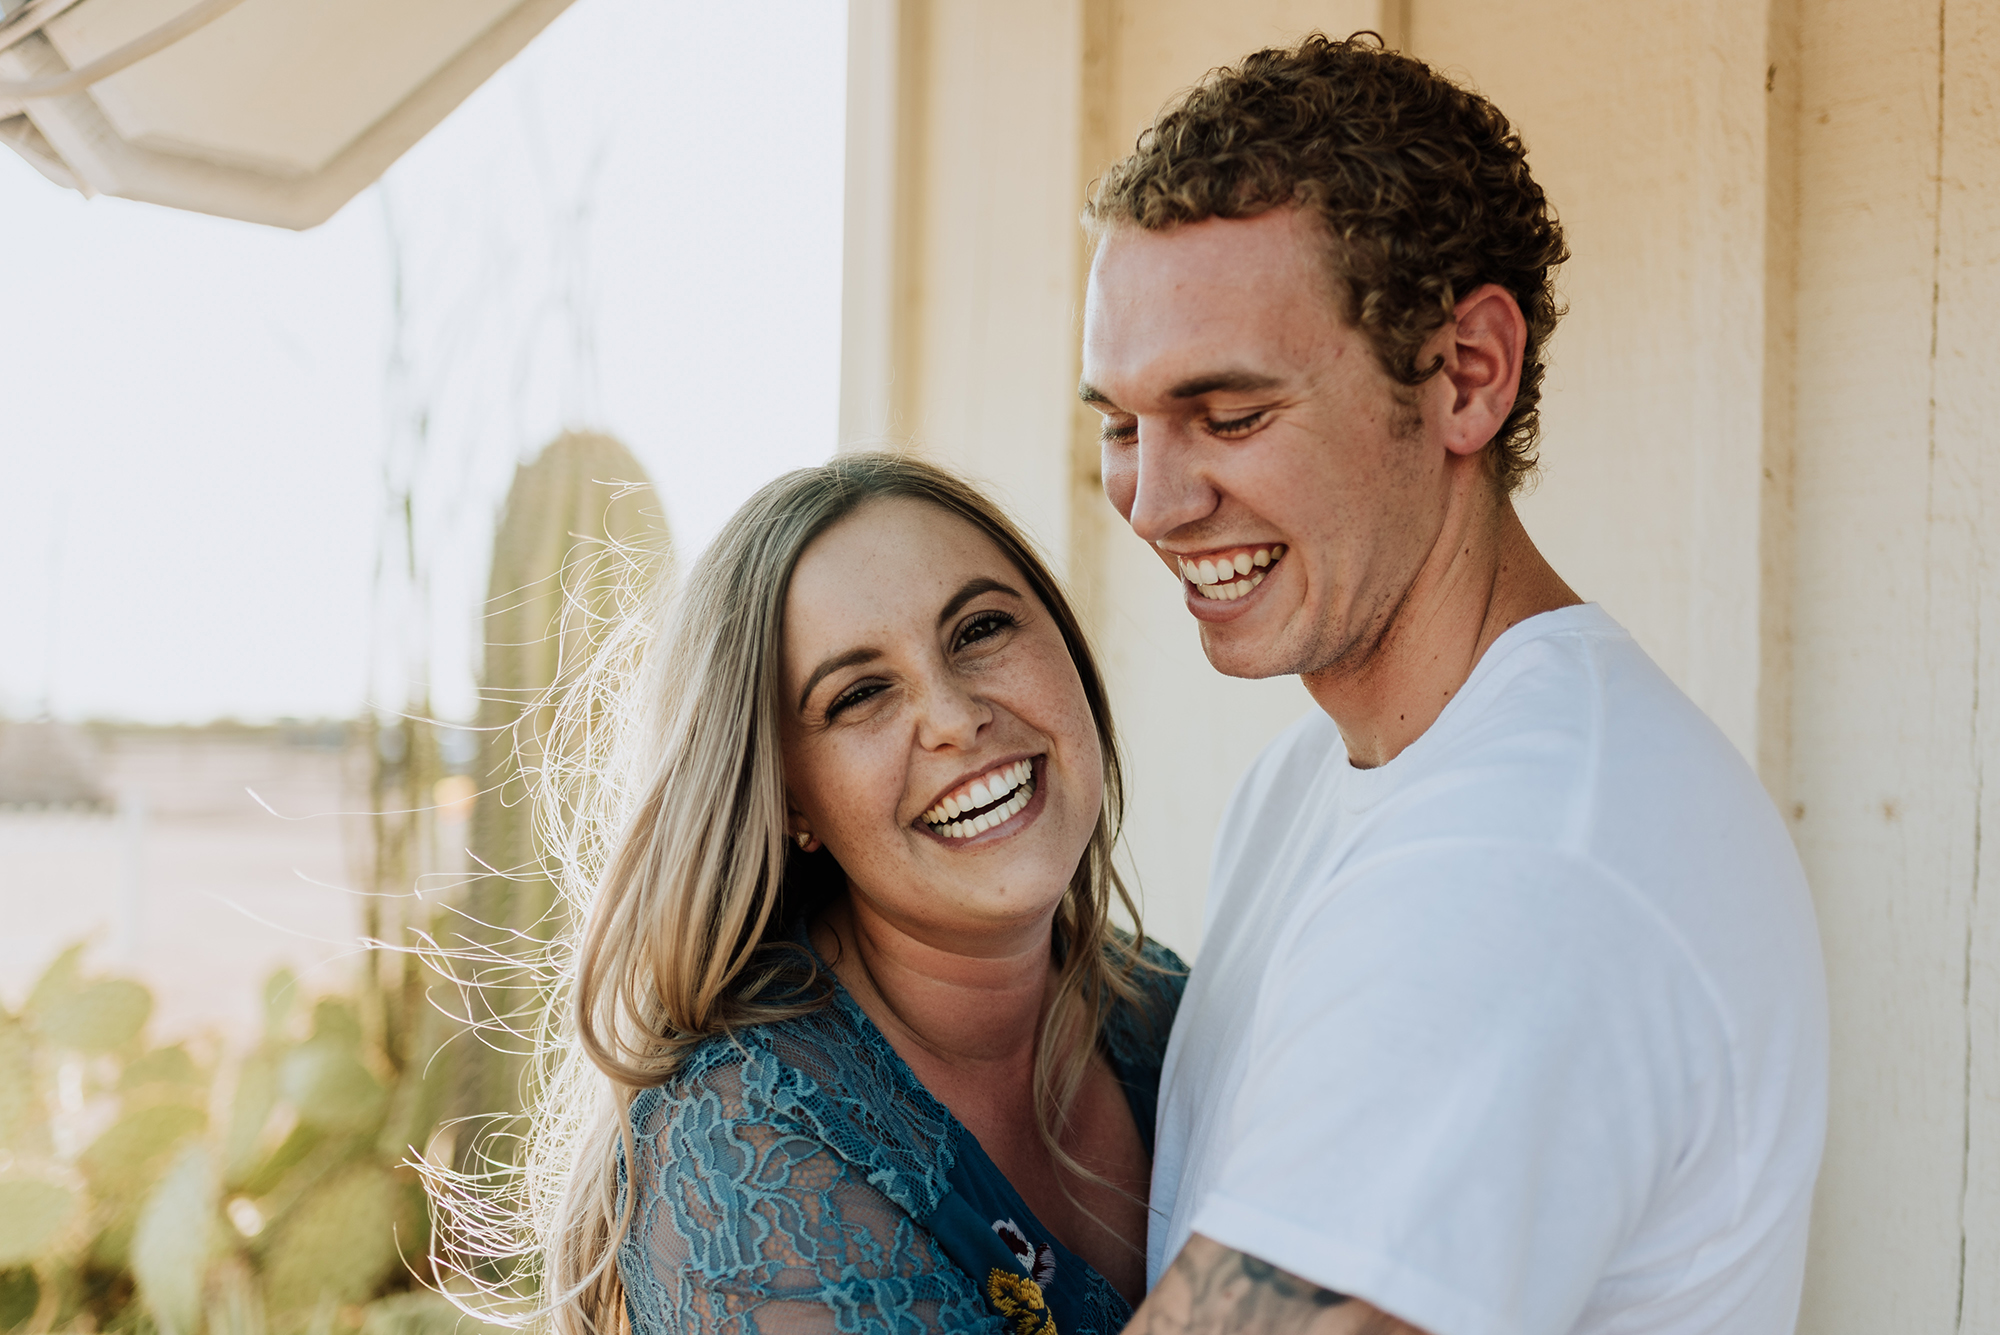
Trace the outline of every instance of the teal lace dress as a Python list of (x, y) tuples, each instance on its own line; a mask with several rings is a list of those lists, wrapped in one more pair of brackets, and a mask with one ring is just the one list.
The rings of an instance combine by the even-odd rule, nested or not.
[[(637, 1153), (623, 1190), (637, 1190), (631, 1226), (617, 1253), (634, 1335), (787, 1335), (831, 1331), (854, 1333), (989, 1332), (993, 1335), (1115, 1335), (1133, 1309), (1111, 1285), (1043, 1228), (974, 1138), (918, 1080), (848, 993), (836, 985), (831, 1002), (811, 1013), (705, 1043), (666, 1087), (642, 1091), (630, 1108)], [(1117, 1011), (1105, 1027), (1105, 1053), (1125, 1090), (1146, 1150), (1151, 1154), (1161, 1063), (1186, 972), (1173, 952), (1149, 943), (1146, 956), (1172, 972), (1139, 974), (1145, 1001)]]

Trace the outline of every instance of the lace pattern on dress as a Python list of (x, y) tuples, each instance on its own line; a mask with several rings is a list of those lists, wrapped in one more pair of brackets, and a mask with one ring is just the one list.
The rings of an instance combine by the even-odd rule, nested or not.
[[(617, 1253), (634, 1335), (915, 1335), (918, 1331), (1009, 1332), (1014, 1327), (986, 1301), (978, 1280), (955, 1264), (923, 1225), (951, 1189), (956, 1119), (922, 1085), (843, 989), (815, 1012), (705, 1043), (666, 1087), (641, 1091), (631, 1109), (636, 1158), (620, 1189), (637, 1191), (632, 1224)], [(1135, 1026), (1128, 1019), (1107, 1027), (1107, 1047), (1128, 1084), (1150, 1067), (1155, 1086), (1166, 1025)], [(1108, 1317), (1130, 1310), (1102, 1278), (1088, 1271), (1091, 1305)], [(1182, 979), (1175, 977), (1157, 998), (1170, 1020)]]

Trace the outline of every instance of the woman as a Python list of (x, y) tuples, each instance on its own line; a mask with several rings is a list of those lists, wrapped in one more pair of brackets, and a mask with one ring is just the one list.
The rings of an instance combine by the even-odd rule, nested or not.
[(1133, 909), (1111, 865), (1120, 805), (1119, 768), (1101, 681), (1063, 594), (1018, 531), (975, 491), (935, 468), (891, 456), (849, 456), (772, 482), (735, 516), (683, 582), (644, 680), (653, 755), (635, 771), (634, 801), (584, 915), (575, 972), (577, 1043), (599, 1074), (602, 1113), (580, 1138), (551, 1237), (544, 1286), (564, 1332), (611, 1331), (627, 1316), (636, 1335), (684, 1331), (1117, 1331), (1141, 1295), (1150, 1152), (1159, 1067), (1184, 971), (1171, 953), (1112, 930), (1111, 899)]

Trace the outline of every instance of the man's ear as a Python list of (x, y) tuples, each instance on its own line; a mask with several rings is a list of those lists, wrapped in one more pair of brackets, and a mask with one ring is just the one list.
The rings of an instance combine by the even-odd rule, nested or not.
[(1445, 448), (1456, 454), (1471, 455), (1485, 447), (1498, 433), (1513, 408), (1519, 388), (1527, 333), (1524, 318), (1514, 296), (1498, 285), (1489, 283), (1474, 290), (1455, 305), (1453, 317), (1435, 332), (1419, 354), (1419, 367), (1441, 358), (1443, 364), (1433, 384)]

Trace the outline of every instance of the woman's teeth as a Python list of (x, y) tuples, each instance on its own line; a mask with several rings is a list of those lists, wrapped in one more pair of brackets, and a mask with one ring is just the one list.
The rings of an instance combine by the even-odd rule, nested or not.
[(970, 838), (1005, 821), (1023, 809), (1034, 794), (1033, 760), (1020, 760), (981, 776), (953, 793), (924, 814), (923, 818), (933, 832), (948, 838)]
[(1286, 548), (1282, 543), (1267, 547), (1245, 548), (1234, 552), (1192, 561), (1182, 558), (1178, 562), (1182, 578), (1195, 586), (1202, 596), (1218, 600), (1233, 600), (1244, 596), (1264, 580), (1265, 568), (1275, 565), (1285, 554)]

